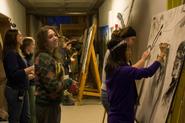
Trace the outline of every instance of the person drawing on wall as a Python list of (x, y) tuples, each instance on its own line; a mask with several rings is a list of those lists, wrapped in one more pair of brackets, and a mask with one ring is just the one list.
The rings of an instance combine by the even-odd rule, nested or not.
[[(32, 66), (34, 61), (33, 58), (35, 47), (35, 40), (31, 37), (25, 37), (22, 42), (23, 42), (20, 48), (21, 48), (22, 52), (23, 55), (27, 63), (27, 66)], [(31, 117), (30, 119), (30, 123), (36, 123), (35, 108), (35, 94), (34, 96), (35, 90), (35, 82), (33, 78), (32, 80), (30, 80), (29, 93), (30, 110)]]
[[(129, 65), (131, 65), (134, 67), (139, 68), (143, 67), (145, 63), (146, 62), (142, 60), (144, 59), (140, 59), (136, 64), (132, 65), (132, 64), (131, 61), (132, 53), (131, 49), (135, 43), (136, 41), (136, 31), (130, 26), (126, 27), (125, 28), (113, 31), (113, 32), (111, 36), (111, 40), (114, 45), (115, 42), (115, 44), (119, 42), (121, 41), (119, 40), (125, 40), (127, 44), (127, 49), (128, 61)], [(110, 105), (108, 101), (107, 90), (107, 88), (105, 82), (106, 78), (106, 74), (105, 69), (104, 69), (107, 63), (107, 59), (110, 54), (110, 50), (108, 48), (106, 52), (107, 53), (105, 53), (103, 66), (102, 75), (102, 84), (101, 91), (102, 89), (101, 97), (102, 103), (107, 113), (109, 110), (109, 105)], [(146, 51), (142, 54), (146, 56), (144, 57), (148, 57), (149, 53)]]
[[(136, 103), (137, 99), (137, 92), (135, 82), (135, 80), (140, 80), (141, 78), (145, 78), (153, 76), (154, 74), (160, 66), (163, 59), (165, 57), (168, 46), (166, 43), (161, 43), (160, 46), (160, 51), (161, 51), (157, 58), (149, 67), (145, 68), (137, 68), (128, 64), (129, 61), (127, 52), (128, 50), (128, 45), (126, 41), (118, 38), (115, 43), (114, 39), (110, 40), (110, 41), (107, 45), (108, 48), (110, 52), (110, 54), (107, 59), (107, 63), (105, 67), (106, 77), (106, 84), (108, 96), (108, 100), (110, 105), (108, 115), (108, 123), (134, 123), (135, 116), (134, 107)], [(149, 52), (146, 51), (146, 52), (142, 55), (141, 60), (145, 62), (148, 57)]]
[(22, 43), (23, 36), (19, 30), (15, 29), (11, 29), (6, 32), (4, 40), (3, 59), (3, 63), (7, 79), (7, 85), (5, 91), (5, 95), (8, 103), (9, 123), (28, 123), (30, 118), (29, 107), (28, 95), (29, 81), (30, 80), (34, 78), (34, 67), (33, 65), (28, 67), (26, 63), (26, 61), (20, 49), (20, 47)]

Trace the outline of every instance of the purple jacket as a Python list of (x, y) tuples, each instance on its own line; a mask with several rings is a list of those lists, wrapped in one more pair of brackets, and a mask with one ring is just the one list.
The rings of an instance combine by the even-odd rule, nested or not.
[(108, 123), (134, 123), (134, 106), (136, 102), (137, 96), (137, 92), (135, 82), (135, 80), (140, 80), (138, 79), (144, 78), (151, 77), (157, 70), (160, 66), (160, 62), (156, 61), (154, 63), (147, 68), (143, 68), (139, 69), (132, 67), (128, 65), (121, 66), (116, 69), (115, 70), (113, 74), (114, 75), (109, 76), (107, 75), (106, 83), (107, 87), (108, 97), (110, 104), (110, 111), (108, 115)]

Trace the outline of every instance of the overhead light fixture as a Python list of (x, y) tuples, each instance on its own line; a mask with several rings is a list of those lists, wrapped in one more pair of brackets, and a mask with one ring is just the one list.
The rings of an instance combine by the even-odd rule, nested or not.
[(64, 14), (76, 15), (86, 15), (88, 13), (86, 12), (67, 12)]

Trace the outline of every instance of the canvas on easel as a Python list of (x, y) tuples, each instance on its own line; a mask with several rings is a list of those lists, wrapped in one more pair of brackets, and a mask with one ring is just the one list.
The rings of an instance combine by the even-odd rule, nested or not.
[(87, 38), (87, 33), (88, 29), (85, 29), (83, 36), (82, 43), (83, 41), (82, 52), (80, 60), (81, 67), (84, 61), (85, 49), (87, 42), (86, 44), (87, 40), (86, 42)]
[[(95, 37), (96, 29), (97, 28), (95, 24), (94, 24), (89, 28), (88, 32), (87, 39), (84, 45), (83, 54), (84, 52), (82, 63), (82, 67), (79, 80), (80, 84), (79, 92), (78, 97), (78, 102), (80, 103), (84, 95), (89, 96), (101, 97), (100, 96), (100, 91), (101, 81), (100, 79), (98, 67), (95, 52), (93, 42)], [(95, 82), (94, 83), (96, 84), (97, 88), (88, 88), (86, 87), (87, 79), (88, 75), (94, 77)], [(92, 73), (92, 75), (89, 74)]]

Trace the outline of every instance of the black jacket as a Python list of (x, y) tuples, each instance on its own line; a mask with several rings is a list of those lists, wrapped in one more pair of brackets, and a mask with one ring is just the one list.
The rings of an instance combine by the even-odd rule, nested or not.
[(4, 56), (3, 62), (6, 75), (8, 82), (7, 80), (7, 85), (13, 88), (18, 89), (28, 89), (29, 85), (29, 81), (27, 76), (24, 70), (26, 67), (27, 66), (26, 63), (20, 55), (16, 52), (12, 50), (8, 51), (7, 51)]

